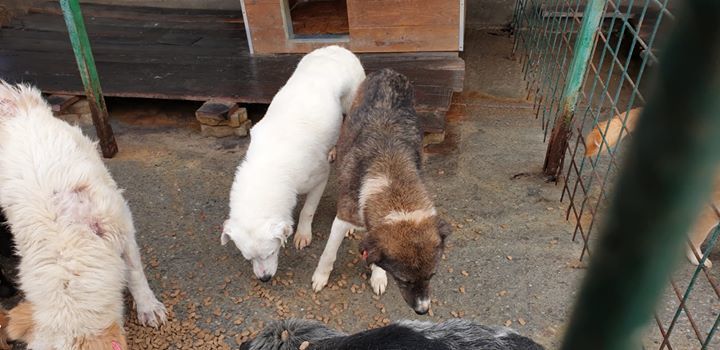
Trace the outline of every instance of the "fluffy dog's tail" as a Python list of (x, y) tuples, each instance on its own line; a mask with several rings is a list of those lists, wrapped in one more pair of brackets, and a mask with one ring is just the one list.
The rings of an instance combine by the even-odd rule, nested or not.
[(31, 338), (34, 326), (33, 313), (33, 307), (31, 303), (27, 302), (22, 302), (8, 312), (8, 322), (6, 330), (9, 340), (18, 340), (26, 342)]
[(34, 109), (39, 108), (47, 109), (49, 107), (43, 98), (40, 91), (36, 88), (26, 84), (12, 85), (0, 79), (0, 122), (6, 119), (18, 116), (19, 115), (28, 113)]

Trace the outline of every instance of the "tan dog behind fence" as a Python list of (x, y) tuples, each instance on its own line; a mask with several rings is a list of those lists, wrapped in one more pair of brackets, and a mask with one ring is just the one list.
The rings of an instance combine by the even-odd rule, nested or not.
[[(614, 146), (625, 136), (634, 131), (637, 121), (641, 114), (642, 108), (638, 107), (619, 114), (606, 121), (601, 122), (585, 136), (585, 157), (591, 157), (603, 152), (609, 152), (610, 148)], [(698, 257), (702, 257), (703, 254), (700, 247), (710, 233), (720, 222), (720, 216), (715, 212), (714, 206), (720, 207), (720, 172), (716, 177), (711, 200), (713, 205), (705, 205), (688, 236), (691, 243), (686, 252), (686, 256), (691, 263), (695, 265), (699, 264)], [(707, 258), (704, 264), (707, 268), (712, 267), (712, 262)], [(623, 128), (623, 119), (625, 122), (625, 128)], [(603, 143), (603, 136), (605, 140)]]

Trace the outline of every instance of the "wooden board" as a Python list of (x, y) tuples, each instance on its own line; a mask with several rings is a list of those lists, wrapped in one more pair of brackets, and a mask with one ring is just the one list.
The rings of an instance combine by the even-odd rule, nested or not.
[(355, 52), (405, 52), (458, 51), (460, 31), (460, 0), (347, 0), (349, 35), (345, 37), (326, 38), (322, 41), (315, 41), (305, 38), (297, 39), (286, 29), (288, 21), (292, 21), (291, 14), (284, 15), (285, 0), (244, 0), (254, 51), (259, 54), (282, 53), (305, 53), (332, 42), (347, 47)]
[[(104, 94), (108, 96), (192, 100), (201, 101), (216, 100), (245, 103), (269, 103), (274, 95), (292, 73), (302, 55), (250, 55), (243, 24), (223, 21), (230, 16), (221, 11), (217, 13), (218, 22), (179, 25), (176, 12), (166, 15), (164, 9), (117, 7), (119, 11), (114, 11), (112, 6), (83, 4), (87, 27)], [(11, 82), (29, 82), (39, 86), (45, 93), (80, 95), (84, 92), (62, 17), (49, 6), (34, 9), (0, 30), (0, 77)], [(392, 68), (408, 76), (416, 87), (417, 110), (423, 115), (423, 126), (436, 131), (444, 129), (444, 113), (448, 109), (452, 92), (462, 90), (465, 65), (456, 53), (359, 54), (360, 58), (368, 73), (383, 68)], [(136, 9), (147, 16), (132, 16)], [(192, 16), (192, 10), (184, 10), (183, 16)]]
[[(203, 9), (156, 8), (150, 7), (105, 5), (99, 4), (83, 4), (81, 8), (86, 21), (90, 17), (96, 17), (136, 20), (157, 20), (159, 15), (162, 16), (162, 22), (198, 23), (198, 22), (209, 23), (225, 22), (230, 23), (243, 23), (242, 11)], [(32, 7), (29, 11), (32, 13), (41, 13), (57, 15), (63, 14), (57, 1), (46, 1)]]
[(353, 28), (398, 27), (452, 27), (457, 31), (459, 23), (460, 2), (455, 0), (436, 0), (432, 1), (422, 0), (347, 0), (349, 25)]

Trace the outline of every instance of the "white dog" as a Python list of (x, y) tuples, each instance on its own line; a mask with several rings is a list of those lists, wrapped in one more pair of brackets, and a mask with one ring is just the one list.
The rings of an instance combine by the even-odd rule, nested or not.
[(96, 144), (82, 134), (81, 130), (53, 117), (51, 110), (37, 89), (26, 86), (13, 87), (0, 80), (0, 205), (5, 210), (21, 260), (19, 266), (20, 287), (27, 300), (9, 312), (8, 332), (11, 338), (26, 341), (33, 350), (96, 349), (111, 349), (124, 344), (123, 319), (123, 294), (126, 284), (134, 298), (140, 323), (156, 326), (166, 320), (166, 310), (150, 289), (143, 270), (130, 209), (99, 155)]
[(329, 162), (330, 152), (338, 138), (343, 114), (349, 110), (358, 87), (365, 78), (363, 67), (357, 57), (349, 51), (338, 46), (330, 46), (313, 51), (302, 58), (293, 74), (273, 99), (264, 118), (251, 129), (251, 142), (244, 160), (238, 167), (230, 195), (230, 218), (225, 221), (221, 241), (223, 245), (232, 239), (246, 259), (252, 261), (254, 274), (262, 281), (269, 281), (276, 272), (279, 251), (293, 231), (292, 212), (297, 203), (297, 195), (308, 194), (300, 214), (294, 241), (296, 248), (301, 249), (308, 245), (312, 238), (312, 220), (328, 179), (330, 168)]

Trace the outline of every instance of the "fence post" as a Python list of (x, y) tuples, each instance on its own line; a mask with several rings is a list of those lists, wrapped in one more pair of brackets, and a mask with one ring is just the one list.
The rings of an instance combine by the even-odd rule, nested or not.
[(80, 74), (91, 111), (93, 121), (100, 143), (103, 156), (107, 158), (113, 157), (118, 151), (116, 141), (111, 127), (109, 123), (109, 117), (103, 95), (101, 90), (100, 83), (81, 11), (78, 0), (60, 0), (60, 3)]
[(602, 349), (623, 350), (640, 348), (640, 337), (653, 312), (672, 271), (681, 258), (687, 233), (710, 193), (713, 179), (718, 173), (720, 138), (720, 28), (720, 0), (688, 0), (678, 17), (677, 26), (663, 52), (658, 83), (641, 116), (616, 187), (614, 199), (577, 301), (564, 341), (562, 349)]
[(543, 168), (543, 172), (548, 176), (557, 177), (560, 172), (571, 131), (571, 125), (578, 99), (592, 51), (596, 33), (603, 17), (605, 7), (607, 0), (588, 0), (583, 17), (580, 30), (574, 46), (574, 54), (570, 64), (567, 79), (560, 102), (560, 115), (556, 118), (548, 145)]

